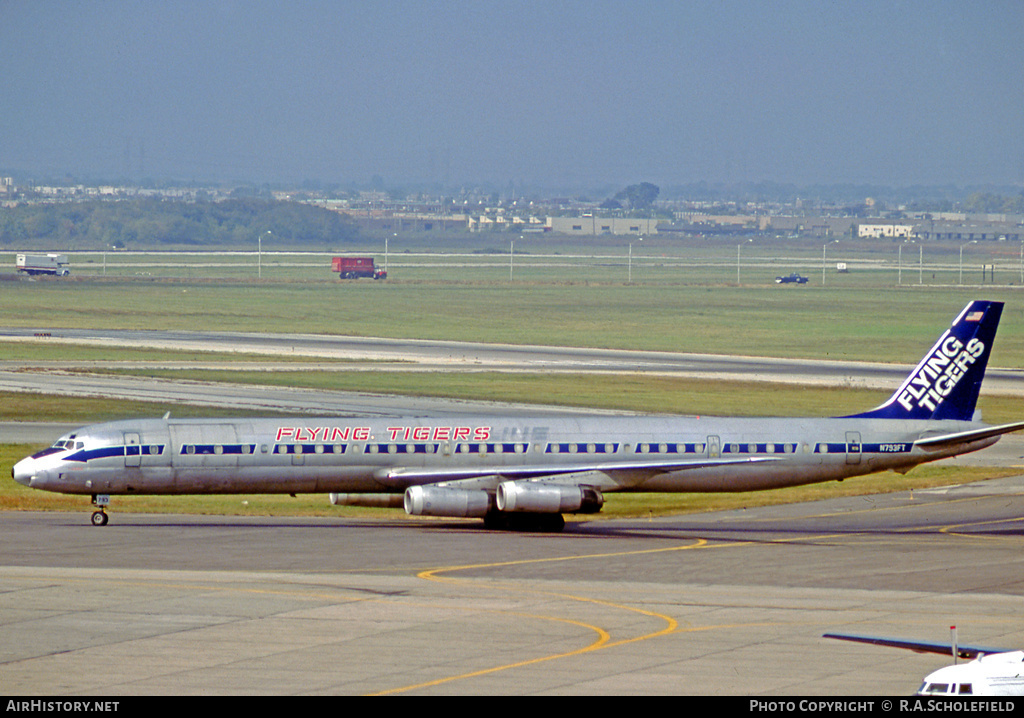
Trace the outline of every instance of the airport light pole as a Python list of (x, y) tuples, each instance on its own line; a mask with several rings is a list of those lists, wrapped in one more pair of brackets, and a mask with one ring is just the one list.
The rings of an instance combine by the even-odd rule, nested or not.
[(959, 274), (958, 285), (962, 285), (962, 278), (963, 256), (963, 248), (968, 245), (977, 243), (977, 240), (972, 240), (959, 246)]
[[(632, 250), (633, 242), (629, 242), (628, 277), (628, 283), (632, 284)], [(643, 242), (643, 236), (639, 235), (637, 241), (639, 242)]]
[(899, 245), (898, 275), (898, 285), (901, 286), (902, 284), (902, 247), (907, 243), (914, 243), (914, 240), (906, 240)]
[[(510, 277), (510, 282), (513, 281), (514, 255), (514, 239), (510, 239), (510, 272), (509, 279)], [(522, 239), (522, 236), (519, 238)]]
[(822, 265), (822, 286), (826, 285), (825, 284), (826, 260), (826, 248), (831, 244), (837, 243), (841, 240), (838, 239), (824, 245), (823, 244)]
[[(741, 282), (740, 275), (740, 250), (743, 245), (742, 243), (737, 245), (737, 286), (740, 286)], [(747, 243), (751, 243), (755, 240), (751, 238), (747, 240)]]

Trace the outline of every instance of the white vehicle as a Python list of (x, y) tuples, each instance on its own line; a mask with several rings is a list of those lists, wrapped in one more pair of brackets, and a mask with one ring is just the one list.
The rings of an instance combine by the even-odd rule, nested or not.
[(19, 253), (16, 257), (16, 267), (18, 272), (30, 275), (43, 275), (66, 276), (70, 273), (68, 257), (62, 254), (50, 253), (44, 255), (36, 254), (23, 254)]

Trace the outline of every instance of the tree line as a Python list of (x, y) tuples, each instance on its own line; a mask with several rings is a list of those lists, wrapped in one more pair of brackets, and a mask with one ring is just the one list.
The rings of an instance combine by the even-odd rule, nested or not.
[(126, 200), (93, 200), (73, 203), (29, 204), (0, 209), (0, 245), (12, 249), (33, 248), (89, 249), (159, 247), (251, 247), (268, 231), (272, 233), (274, 245), (329, 247), (358, 240), (358, 229), (348, 218), (336, 212), (300, 203), (254, 198), (190, 202), (157, 198), (141, 198)]
[(964, 210), (968, 212), (987, 213), (993, 213), (1024, 214), (1024, 192), (1013, 197), (989, 192), (972, 192), (963, 203)]

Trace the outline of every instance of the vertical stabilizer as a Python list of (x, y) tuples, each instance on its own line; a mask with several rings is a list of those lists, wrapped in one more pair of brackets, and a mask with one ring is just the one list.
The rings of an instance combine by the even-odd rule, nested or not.
[(857, 418), (921, 419), (970, 421), (973, 417), (992, 345), (1004, 303), (978, 300), (968, 304), (894, 394), (882, 405), (871, 411), (853, 416)]

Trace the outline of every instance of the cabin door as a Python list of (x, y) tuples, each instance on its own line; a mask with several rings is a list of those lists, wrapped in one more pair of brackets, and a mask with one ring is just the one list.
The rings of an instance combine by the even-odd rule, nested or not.
[(133, 432), (124, 432), (125, 456), (125, 467), (141, 467), (141, 447), (140, 434)]
[(846, 464), (859, 464), (861, 461), (862, 451), (861, 436), (859, 432), (848, 431), (846, 434)]
[(721, 441), (719, 436), (707, 436), (707, 452), (708, 458), (715, 459), (720, 458), (721, 454)]

